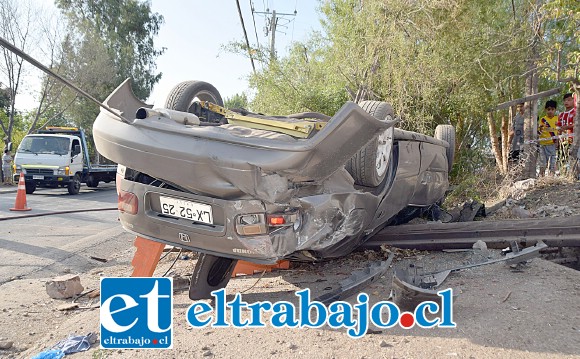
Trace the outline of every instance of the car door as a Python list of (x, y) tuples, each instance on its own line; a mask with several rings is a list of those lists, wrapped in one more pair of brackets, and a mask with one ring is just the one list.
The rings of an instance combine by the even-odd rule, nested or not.
[[(82, 172), (83, 168), (83, 159), (84, 155), (82, 149), (80, 145), (80, 140), (76, 138), (72, 140), (71, 151), (71, 156), (70, 173), (73, 174), (78, 172)], [(75, 148), (77, 148), (77, 145), (79, 149), (80, 147), (80, 151), (79, 153), (75, 153)]]

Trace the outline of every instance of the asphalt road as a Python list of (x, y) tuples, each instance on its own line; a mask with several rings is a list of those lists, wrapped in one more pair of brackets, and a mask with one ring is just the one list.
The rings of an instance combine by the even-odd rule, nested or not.
[[(108, 259), (114, 253), (128, 248), (131, 236), (122, 229), (118, 221), (116, 209), (107, 211), (71, 213), (30, 218), (13, 219), (0, 221), (0, 285), (17, 279), (51, 277), (61, 275), (66, 272), (82, 273), (97, 267), (102, 267), (103, 263), (90, 258), (90, 256)], [(48, 189), (40, 188), (33, 194), (27, 196), (27, 205), (33, 210), (25, 212), (12, 212), (8, 209), (14, 206), (16, 193), (0, 193), (0, 218), (61, 211), (116, 207), (117, 198), (114, 183), (100, 185), (95, 189), (90, 189), (82, 185), (80, 194), (73, 196), (69, 195), (66, 189)]]

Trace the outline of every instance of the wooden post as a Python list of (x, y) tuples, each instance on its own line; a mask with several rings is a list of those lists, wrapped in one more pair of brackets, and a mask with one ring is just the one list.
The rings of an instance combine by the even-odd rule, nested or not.
[(502, 140), (502, 167), (503, 173), (507, 173), (508, 167), (508, 161), (510, 144), (509, 140), (508, 131), (508, 117), (507, 119), (504, 112), (502, 115), (501, 136)]
[(489, 129), (492, 148), (495, 158), (497, 167), (498, 167), (501, 173), (504, 173), (503, 169), (503, 165), (501, 153), (501, 149), (499, 143), (497, 135), (498, 135), (492, 112), (488, 112), (488, 125)]

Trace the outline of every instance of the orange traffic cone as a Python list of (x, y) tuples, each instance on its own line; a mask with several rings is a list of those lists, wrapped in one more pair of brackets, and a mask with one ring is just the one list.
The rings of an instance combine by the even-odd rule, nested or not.
[(11, 211), (28, 211), (32, 209), (27, 207), (26, 196), (26, 189), (24, 177), (23, 173), (21, 171), (18, 186), (17, 194), (16, 198), (14, 208), (10, 208)]

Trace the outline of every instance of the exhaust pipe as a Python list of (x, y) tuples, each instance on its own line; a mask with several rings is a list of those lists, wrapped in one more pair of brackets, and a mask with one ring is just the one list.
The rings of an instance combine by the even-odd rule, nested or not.
[(200, 126), (200, 121), (199, 117), (194, 114), (190, 113), (173, 110), (165, 109), (151, 109), (142, 107), (137, 110), (136, 115), (136, 119), (144, 119), (150, 117), (157, 116), (167, 118), (184, 125), (193, 125)]

